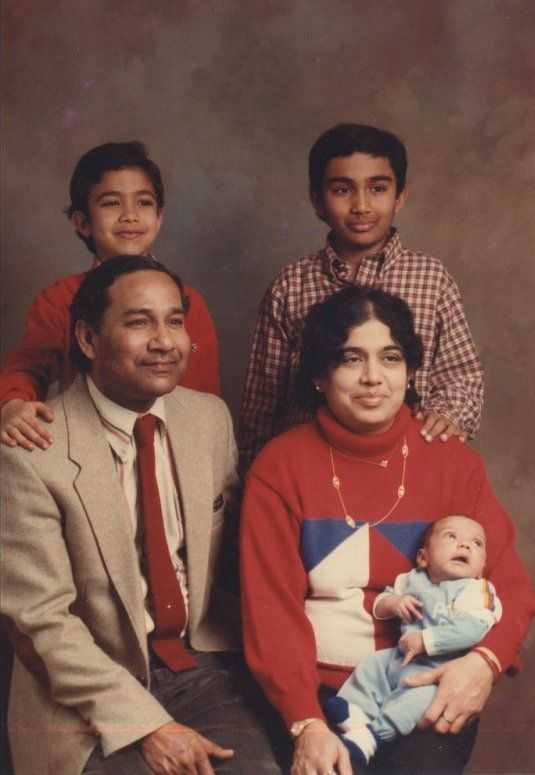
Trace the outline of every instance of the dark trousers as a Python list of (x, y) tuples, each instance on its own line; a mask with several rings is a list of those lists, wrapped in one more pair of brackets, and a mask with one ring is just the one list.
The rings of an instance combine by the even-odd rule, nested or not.
[(391, 743), (381, 746), (367, 768), (358, 767), (358, 774), (371, 773), (378, 775), (461, 775), (469, 760), (475, 742), (477, 731), (477, 722), (469, 725), (458, 735), (449, 734), (443, 735), (430, 730), (420, 732), (416, 730), (407, 736), (401, 736)]
[[(212, 766), (219, 775), (280, 775), (281, 770), (274, 757), (267, 725), (262, 723), (264, 702), (239, 656), (224, 654), (205, 654), (193, 652), (198, 662), (198, 668), (175, 673), (160, 664), (154, 658), (151, 667), (151, 692), (174, 718), (178, 722), (192, 728), (207, 738), (223, 747), (235, 749), (234, 758), (227, 760), (212, 759)], [(83, 775), (153, 775), (137, 746), (129, 746), (104, 759), (98, 745), (83, 770)]]

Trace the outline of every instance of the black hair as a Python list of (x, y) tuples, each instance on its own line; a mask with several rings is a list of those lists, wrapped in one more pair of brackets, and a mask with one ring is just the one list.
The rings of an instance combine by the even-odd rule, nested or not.
[(90, 326), (93, 330), (98, 331), (104, 314), (109, 304), (108, 290), (118, 277), (140, 271), (155, 271), (167, 274), (176, 284), (180, 292), (183, 308), (186, 313), (189, 307), (189, 300), (185, 293), (183, 284), (180, 278), (161, 263), (151, 257), (122, 255), (101, 264), (87, 274), (76, 294), (70, 306), (70, 358), (74, 366), (82, 373), (89, 373), (91, 366), (91, 362), (82, 351), (78, 343), (75, 331), (78, 321), (83, 321)]
[(372, 126), (349, 123), (341, 123), (323, 133), (313, 145), (309, 154), (309, 181), (311, 198), (321, 198), (326, 166), (333, 158), (349, 156), (357, 152), (388, 159), (394, 173), (396, 181), (396, 192), (398, 197), (405, 188), (408, 163), (406, 148), (402, 141), (393, 133)]
[[(138, 141), (112, 142), (100, 145), (90, 150), (81, 157), (75, 167), (69, 186), (70, 205), (64, 210), (69, 220), (75, 212), (79, 211), (89, 218), (89, 209), (88, 200), (91, 189), (100, 182), (105, 172), (131, 168), (137, 168), (143, 171), (152, 183), (155, 192), (158, 211), (162, 210), (164, 206), (164, 189), (161, 173), (157, 164), (149, 158), (147, 149), (144, 144)], [(77, 232), (79, 237), (93, 254), (97, 251), (92, 237), (86, 237)]]
[[(297, 396), (302, 407), (309, 411), (315, 409), (326, 400), (324, 394), (315, 390), (315, 380), (326, 376), (331, 369), (339, 365), (343, 359), (343, 348), (351, 329), (370, 319), (377, 319), (388, 327), (392, 338), (401, 349), (408, 371), (412, 373), (423, 364), (423, 347), (421, 337), (415, 332), (412, 311), (403, 299), (376, 288), (351, 286), (336, 293), (311, 308), (304, 323), (299, 370), (296, 381)], [(406, 392), (405, 401), (410, 405), (418, 404), (419, 398), (412, 382)]]

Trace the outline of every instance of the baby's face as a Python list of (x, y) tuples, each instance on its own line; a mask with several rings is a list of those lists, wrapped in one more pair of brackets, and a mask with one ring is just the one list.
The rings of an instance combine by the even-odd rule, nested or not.
[(432, 532), (425, 546), (419, 550), (417, 558), (418, 567), (425, 568), (432, 582), (437, 583), (446, 580), (452, 580), (466, 578), (481, 578), (486, 562), (486, 537), (483, 527), (475, 521), (467, 517), (461, 516), (448, 516), (436, 522)]

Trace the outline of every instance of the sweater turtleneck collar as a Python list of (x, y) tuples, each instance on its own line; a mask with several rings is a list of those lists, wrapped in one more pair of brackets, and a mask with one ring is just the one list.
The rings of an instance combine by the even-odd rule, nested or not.
[(320, 408), (316, 416), (316, 420), (322, 437), (334, 448), (343, 453), (360, 458), (376, 458), (383, 457), (393, 450), (406, 432), (411, 419), (411, 411), (407, 405), (403, 404), (390, 428), (383, 432), (366, 434), (358, 434), (341, 425), (326, 405)]

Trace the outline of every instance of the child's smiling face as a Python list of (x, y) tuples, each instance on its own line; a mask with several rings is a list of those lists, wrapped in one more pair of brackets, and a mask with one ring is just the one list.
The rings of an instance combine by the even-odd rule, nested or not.
[(448, 516), (436, 522), (424, 546), (419, 549), (417, 556), (417, 566), (426, 570), (432, 583), (438, 583), (442, 581), (466, 578), (482, 578), (486, 560), (486, 538), (484, 529), (479, 523), (465, 516)]
[(349, 156), (333, 158), (326, 166), (323, 184), (322, 197), (313, 197), (313, 203), (319, 217), (331, 227), (334, 237), (334, 246), (338, 254), (349, 262), (367, 255), (373, 255), (380, 251), (388, 239), (391, 226), (395, 215), (402, 207), (406, 198), (406, 189), (397, 194), (395, 174), (387, 158), (356, 152)]
[(102, 262), (119, 255), (144, 255), (149, 252), (161, 226), (162, 213), (158, 208), (156, 194), (152, 183), (144, 171), (138, 168), (124, 168), (106, 172), (98, 183), (92, 187), (88, 197), (89, 218), (80, 212), (76, 212), (73, 217), (77, 231), (85, 237), (93, 239), (96, 249), (96, 255)]

